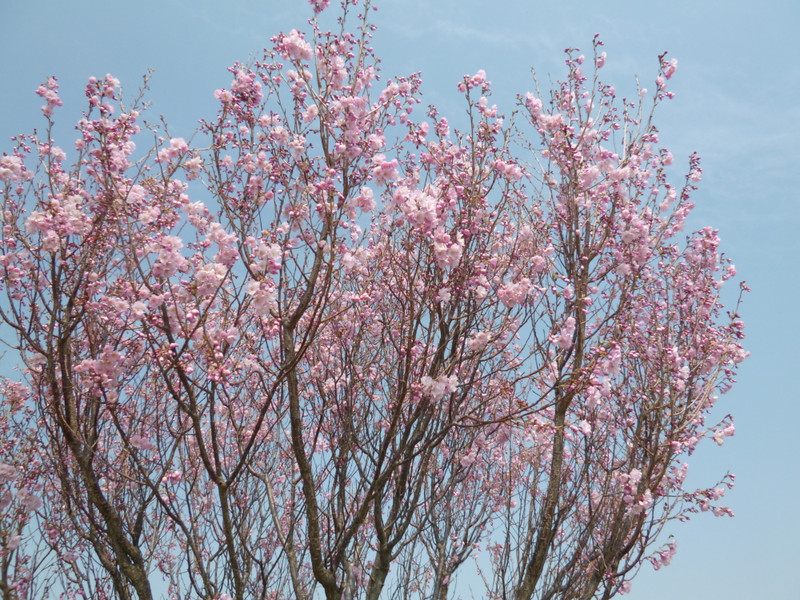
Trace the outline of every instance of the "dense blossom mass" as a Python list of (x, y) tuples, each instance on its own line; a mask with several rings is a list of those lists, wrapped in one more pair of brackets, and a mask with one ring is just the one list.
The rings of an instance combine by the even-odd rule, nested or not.
[(22, 371), (0, 385), (0, 591), (4, 598), (270, 599), (453, 598), (468, 588), (479, 598), (603, 599), (627, 591), (641, 564), (668, 565), (677, 544), (660, 536), (665, 523), (702, 511), (730, 514), (720, 502), (733, 476), (707, 489), (684, 489), (688, 457), (705, 437), (720, 444), (735, 431), (730, 418), (706, 422), (719, 394), (729, 389), (743, 352), (743, 322), (721, 301), (721, 288), (736, 270), (720, 253), (716, 230), (683, 231), (702, 170), (696, 155), (680, 179), (652, 121), (655, 107), (673, 94), (667, 85), (678, 64), (662, 55), (653, 92), (625, 101), (598, 78), (608, 57), (596, 39), (591, 56), (567, 50), (566, 77), (547, 94), (523, 93), (507, 119), (491, 101), (491, 84), (483, 70), (456, 83), (469, 115), (458, 129), (434, 108), (420, 109), (420, 77), (382, 78), (370, 45), (369, 3), (344, 2), (332, 31), (320, 25), (337, 18), (327, 0), (313, 0), (310, 29), (276, 35), (261, 61), (231, 66), (232, 82), (214, 93), (220, 109), (191, 140), (169, 136), (142, 121), (142, 99), (123, 102), (119, 82), (110, 75), (89, 80), (77, 141), (61, 147), (51, 136), (60, 101), (55, 77), (38, 87), (48, 128), (42, 134), (20, 135), (1, 160), (0, 316)]

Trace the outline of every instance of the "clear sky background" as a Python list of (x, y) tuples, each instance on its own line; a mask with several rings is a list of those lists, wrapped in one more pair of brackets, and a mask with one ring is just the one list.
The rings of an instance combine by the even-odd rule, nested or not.
[[(737, 387), (720, 401), (720, 414), (734, 413), (738, 432), (721, 449), (709, 442), (694, 455), (689, 479), (697, 484), (712, 484), (729, 469), (737, 475), (737, 485), (727, 498), (737, 517), (725, 520), (705, 514), (674, 528), (679, 550), (671, 566), (655, 573), (647, 565), (633, 585), (631, 600), (672, 600), (680, 598), (799, 600), (797, 573), (800, 556), (800, 394), (798, 390), (798, 299), (800, 295), (800, 101), (800, 68), (797, 45), (800, 28), (800, 0), (675, 0), (670, 2), (573, 0), (382, 0), (373, 18), (378, 28), (374, 42), (386, 76), (423, 72), (423, 104), (436, 104), (446, 116), (464, 112), (455, 86), (462, 75), (484, 68), (495, 89), (494, 100), (506, 114), (511, 111), (515, 94), (533, 89), (529, 68), (534, 67), (543, 86), (563, 75), (562, 50), (568, 46), (590, 50), (592, 35), (600, 33), (609, 57), (602, 77), (620, 90), (633, 90), (635, 74), (651, 90), (659, 53), (668, 50), (680, 63), (670, 88), (678, 94), (657, 116), (662, 141), (679, 160), (696, 150), (703, 156), (704, 178), (691, 224), (695, 229), (709, 224), (721, 230), (723, 247), (753, 291), (742, 305), (751, 356), (743, 365)], [(272, 35), (295, 28), (306, 29), (310, 10), (305, 0), (0, 0), (0, 152), (10, 150), (9, 136), (43, 124), (35, 89), (50, 74), (59, 77), (64, 105), (56, 114), (68, 136), (60, 143), (66, 148), (73, 137), (67, 125), (79, 119), (87, 76), (111, 73), (120, 79), (131, 97), (145, 72), (152, 67), (150, 120), (163, 113), (173, 136), (190, 137), (198, 118), (214, 115), (213, 90), (231, 83), (225, 67), (257, 56)]]

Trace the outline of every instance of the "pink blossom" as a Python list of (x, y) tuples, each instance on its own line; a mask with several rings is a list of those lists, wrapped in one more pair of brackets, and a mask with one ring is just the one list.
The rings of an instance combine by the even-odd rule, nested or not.
[(23, 181), (32, 177), (32, 174), (27, 171), (21, 158), (16, 156), (4, 156), (0, 158), (0, 182), (11, 182)]
[(135, 301), (131, 306), (131, 316), (135, 319), (141, 319), (145, 315), (147, 310), (147, 306), (144, 302), (140, 301)]
[(217, 291), (227, 275), (227, 268), (223, 265), (215, 262), (203, 265), (195, 274), (196, 292), (199, 296), (203, 296), (215, 293)]
[(168, 147), (162, 148), (158, 154), (158, 162), (167, 162), (176, 158), (182, 154), (188, 151), (188, 145), (184, 139), (179, 137), (180, 138), (172, 138)]
[(0, 485), (7, 483), (12, 480), (16, 473), (16, 469), (12, 466), (4, 463), (0, 463)]
[(460, 232), (456, 234), (456, 240), (451, 239), (451, 236), (439, 228), (434, 235), (434, 255), (437, 263), (441, 268), (457, 266), (463, 254), (464, 242), (463, 236)]
[(446, 302), (451, 299), (452, 295), (450, 288), (444, 287), (439, 289), (435, 296), (435, 300), (439, 302)]
[(309, 0), (309, 2), (312, 6), (316, 15), (329, 7), (330, 0)]
[(291, 141), (288, 146), (293, 155), (296, 160), (300, 160), (304, 154), (306, 150), (306, 138), (301, 135), (293, 135)]
[(484, 70), (480, 68), (474, 76), (465, 75), (462, 81), (458, 85), (458, 89), (463, 92), (470, 89), (481, 87), (484, 92), (489, 91), (490, 82), (486, 81), (486, 74)]
[(655, 570), (659, 570), (663, 566), (669, 565), (673, 557), (677, 551), (677, 544), (674, 540), (670, 540), (667, 544), (650, 559)]
[(287, 145), (289, 141), (290, 137), (290, 133), (287, 129), (279, 125), (274, 127), (270, 133), (271, 139), (282, 145)]
[(273, 311), (277, 309), (276, 295), (272, 287), (265, 282), (261, 282), (254, 280), (247, 285), (247, 291), (251, 298), (254, 311), (258, 316), (267, 316)]
[(560, 113), (556, 113), (551, 115), (543, 114), (540, 116), (540, 120), (545, 130), (552, 133), (560, 131), (564, 125), (563, 115)]
[(147, 225), (152, 223), (157, 220), (161, 213), (161, 207), (154, 205), (144, 208), (139, 214), (139, 220), (143, 225)]
[(563, 326), (560, 330), (557, 335), (550, 336), (550, 341), (560, 348), (563, 349), (571, 348), (573, 335), (575, 330), (576, 322), (574, 317), (570, 316), (566, 320)]
[(586, 189), (590, 188), (595, 181), (600, 177), (600, 169), (595, 165), (590, 165), (583, 168), (579, 175), (579, 181), (581, 188)]
[(486, 331), (480, 331), (468, 339), (467, 344), (468, 348), (473, 351), (478, 352), (484, 349), (488, 344), (491, 338), (490, 332)]
[(192, 158), (183, 162), (183, 167), (186, 172), (186, 176), (187, 180), (191, 181), (199, 178), (200, 174), (200, 169), (202, 168), (203, 162), (199, 155)]
[(373, 210), (376, 205), (372, 189), (367, 187), (362, 187), (359, 194), (354, 201), (357, 207), (362, 211), (367, 213)]
[(542, 101), (531, 93), (529, 91), (525, 96), (525, 102), (531, 116), (537, 119), (541, 113), (543, 106)]
[(596, 61), (596, 66), (598, 69), (602, 68), (605, 64), (606, 59), (607, 55), (605, 51), (603, 51), (597, 56)]
[(518, 281), (513, 283), (507, 283), (500, 288), (497, 293), (498, 299), (508, 308), (512, 308), (524, 302), (533, 286), (528, 278), (523, 278)]
[(378, 150), (384, 147), (386, 141), (383, 135), (374, 134), (370, 134), (368, 138), (368, 142), (370, 147), (374, 150)]
[(214, 93), (214, 98), (218, 99), (223, 104), (230, 104), (233, 100), (233, 95), (230, 91), (223, 89), (217, 89)]
[(134, 434), (129, 437), (129, 441), (131, 446), (141, 451), (154, 451), (155, 447), (150, 440), (146, 437), (138, 434)]
[(261, 85), (257, 79), (255, 73), (243, 70), (237, 70), (234, 79), (231, 84), (231, 90), (238, 100), (242, 102), (247, 106), (254, 107), (260, 103), (263, 97)]
[(458, 383), (458, 378), (454, 375), (448, 376), (441, 376), (434, 380), (428, 376), (421, 377), (422, 392), (434, 402), (439, 402), (446, 396), (453, 393), (457, 389)]
[(152, 243), (149, 251), (158, 253), (158, 257), (153, 266), (152, 272), (154, 276), (159, 278), (170, 277), (178, 271), (184, 271), (188, 265), (188, 261), (182, 256), (180, 252), (183, 246), (183, 240), (175, 236), (170, 236), (166, 235), (161, 237), (158, 241)]
[(9, 537), (5, 547), (8, 551), (12, 551), (16, 549), (20, 545), (22, 538), (20, 535), (14, 535)]
[(476, 462), (477, 458), (476, 453), (472, 452), (465, 455), (459, 459), (459, 463), (462, 467), (466, 469), (472, 466)]
[(273, 243), (266, 243), (260, 240), (257, 240), (251, 237), (246, 241), (251, 251), (251, 257), (253, 261), (251, 264), (251, 269), (262, 273), (276, 274), (280, 272), (282, 261), (282, 252), (279, 246)]
[(316, 104), (311, 104), (302, 114), (302, 120), (306, 123), (310, 123), (314, 121), (318, 116), (319, 110)]
[(664, 75), (666, 79), (670, 79), (675, 72), (677, 68), (678, 60), (673, 58), (669, 62), (665, 61), (663, 66), (664, 70)]
[(184, 207), (186, 211), (188, 221), (199, 230), (202, 231), (206, 229), (210, 226), (210, 220), (209, 222), (210, 213), (207, 207), (201, 202), (197, 202), (188, 204)]
[(46, 104), (40, 108), (46, 117), (50, 117), (53, 113), (55, 106), (62, 106), (62, 102), (58, 95), (58, 90), (59, 86), (55, 77), (51, 77), (43, 84), (37, 88), (36, 93), (46, 101)]
[(635, 468), (630, 471), (628, 475), (628, 482), (632, 487), (636, 487), (641, 480), (642, 476), (641, 469)]
[(16, 499), (26, 512), (34, 512), (43, 506), (42, 499), (33, 494), (27, 486), (22, 486), (17, 492)]
[(183, 477), (183, 472), (178, 469), (170, 472), (164, 475), (162, 481), (166, 483), (175, 484), (181, 481)]
[(718, 429), (714, 431), (713, 439), (717, 445), (723, 445), (725, 437), (729, 437), (735, 435), (735, 426), (732, 422), (727, 424), (724, 428)]
[(330, 90), (341, 90), (345, 88), (349, 80), (349, 76), (344, 58), (338, 55), (333, 56), (326, 56), (324, 61), (318, 64), (325, 74), (325, 78)]
[(301, 33), (293, 29), (289, 34), (281, 37), (277, 47), (280, 54), (286, 59), (301, 60), (306, 61), (312, 59), (312, 49)]
[(398, 171), (398, 163), (397, 159), (387, 160), (384, 154), (379, 154), (372, 158), (372, 161), (375, 166), (372, 170), (373, 177), (376, 185), (382, 186), (387, 185), (392, 181), (396, 180), (399, 176)]
[(501, 160), (495, 162), (494, 166), (497, 171), (507, 178), (514, 181), (519, 181), (524, 175), (522, 168), (517, 164), (512, 162), (508, 162)]
[(49, 230), (51, 231), (47, 231), (42, 241), (41, 247), (43, 251), (48, 252), (56, 252), (60, 247), (60, 239), (58, 235), (55, 231)]
[(450, 135), (450, 130), (447, 118), (442, 117), (436, 124), (436, 129), (437, 135), (443, 138), (448, 138)]
[(547, 264), (546, 260), (543, 256), (538, 255), (531, 257), (531, 271), (536, 274), (542, 273), (545, 269)]

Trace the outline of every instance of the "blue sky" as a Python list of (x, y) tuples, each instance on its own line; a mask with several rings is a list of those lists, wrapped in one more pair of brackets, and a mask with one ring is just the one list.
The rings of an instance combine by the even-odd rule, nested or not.
[[(384, 0), (373, 19), (379, 27), (374, 42), (386, 76), (422, 71), (424, 102), (438, 105), (445, 116), (464, 111), (454, 86), (462, 75), (484, 68), (493, 84), (500, 111), (510, 112), (515, 94), (533, 89), (529, 68), (534, 67), (543, 86), (562, 75), (562, 50), (568, 46), (589, 49), (593, 34), (600, 33), (609, 57), (603, 76), (620, 90), (633, 89), (635, 74), (648, 87), (657, 67), (656, 56), (667, 49), (680, 63), (671, 88), (678, 94), (657, 116), (663, 140), (678, 160), (696, 149), (703, 157), (704, 177), (691, 225), (719, 227), (724, 249), (752, 289), (742, 308), (751, 356), (741, 370), (738, 386), (720, 401), (721, 414), (734, 413), (738, 433), (720, 449), (709, 443), (695, 454), (690, 477), (698, 484), (711, 484), (728, 469), (737, 474), (737, 487), (728, 495), (735, 519), (717, 519), (705, 514), (675, 529), (679, 550), (671, 566), (657, 573), (645, 566), (628, 597), (634, 600), (706, 598), (797, 600), (800, 475), (797, 428), (800, 421), (800, 395), (795, 381), (798, 322), (795, 303), (800, 295), (799, 189), (800, 159), (800, 63), (796, 60), (800, 5), (796, 0), (628, 2), (504, 0)], [(172, 134), (189, 138), (198, 118), (214, 114), (213, 90), (229, 84), (228, 64), (256, 56), (274, 33), (305, 27), (310, 11), (304, 0), (141, 0), (134, 2), (87, 0), (0, 0), (0, 140), (42, 124), (35, 87), (49, 75), (59, 76), (65, 105), (57, 114), (65, 126), (79, 118), (87, 76), (113, 73), (132, 96), (146, 70), (153, 68), (151, 120), (164, 113)], [(0, 152), (11, 147), (3, 140)]]

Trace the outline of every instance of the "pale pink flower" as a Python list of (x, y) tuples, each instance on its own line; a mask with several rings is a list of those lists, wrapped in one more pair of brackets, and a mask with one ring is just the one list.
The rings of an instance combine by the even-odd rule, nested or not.
[(382, 186), (386, 185), (390, 182), (395, 180), (399, 177), (398, 170), (398, 162), (396, 158), (388, 162), (384, 154), (379, 154), (374, 157), (372, 162), (375, 166), (372, 171), (376, 185)]
[(595, 165), (589, 165), (581, 170), (579, 174), (579, 183), (582, 189), (589, 189), (595, 181), (600, 177), (600, 169)]
[(456, 239), (452, 240), (450, 235), (445, 233), (440, 228), (435, 235), (434, 240), (434, 254), (438, 265), (443, 268), (448, 267), (456, 267), (459, 263), (463, 254), (464, 242), (463, 236), (460, 232), (456, 234)]
[(435, 299), (440, 302), (446, 302), (450, 300), (452, 296), (450, 289), (446, 287), (442, 287), (436, 294)]
[(552, 115), (543, 114), (539, 117), (542, 124), (545, 131), (552, 132), (559, 132), (564, 126), (564, 119), (562, 113), (557, 113)]
[(302, 114), (302, 120), (306, 123), (310, 123), (314, 121), (317, 117), (319, 113), (319, 110), (316, 104), (311, 104)]
[(161, 214), (161, 209), (157, 206), (148, 206), (141, 211), (138, 216), (140, 223), (144, 225), (148, 225), (156, 221)]
[(374, 198), (374, 194), (371, 188), (366, 187), (362, 187), (359, 195), (355, 199), (356, 205), (364, 212), (370, 212), (375, 208), (376, 204)]
[(7, 550), (12, 551), (16, 549), (20, 545), (22, 538), (20, 535), (12, 535), (8, 540), (5, 546)]
[(0, 158), (0, 182), (7, 182), (11, 183), (26, 180), (31, 178), (32, 174), (27, 171), (21, 158), (16, 156), (4, 156)]
[(201, 169), (203, 164), (202, 159), (198, 156), (196, 156), (188, 160), (183, 163), (183, 167), (186, 172), (186, 178), (191, 181), (199, 178)]
[(43, 84), (37, 88), (36, 93), (46, 101), (45, 105), (41, 107), (42, 112), (48, 117), (52, 116), (55, 106), (62, 106), (62, 102), (58, 95), (58, 85), (55, 77), (51, 77)]
[(432, 401), (437, 402), (441, 400), (446, 396), (453, 393), (457, 389), (458, 383), (458, 378), (454, 375), (448, 376), (441, 376), (434, 380), (428, 376), (421, 377), (422, 390), (425, 395), (429, 397)]
[(607, 55), (605, 51), (604, 51), (598, 55), (596, 61), (596, 66), (598, 69), (602, 68), (605, 64), (606, 59)]
[(273, 128), (270, 134), (271, 139), (281, 145), (287, 145), (289, 141), (290, 137), (290, 132), (284, 127), (279, 125)]
[(317, 14), (329, 7), (330, 0), (308, 0), (314, 10), (315, 14)]
[(475, 453), (469, 453), (459, 459), (459, 463), (462, 467), (466, 469), (473, 465), (477, 461), (477, 457)]
[(140, 451), (151, 451), (155, 450), (155, 447), (150, 440), (146, 437), (137, 434), (133, 434), (129, 439), (130, 445)]
[(563, 349), (568, 349), (572, 343), (572, 338), (575, 330), (576, 322), (574, 317), (570, 316), (566, 320), (563, 326), (557, 335), (550, 335), (550, 341), (560, 348)]
[(183, 247), (183, 240), (176, 236), (162, 236), (159, 240), (151, 245), (150, 252), (158, 252), (158, 257), (153, 266), (152, 272), (155, 277), (170, 277), (178, 271), (182, 271), (187, 268), (188, 262), (186, 258), (182, 256), (180, 252)]
[(312, 59), (312, 50), (310, 45), (303, 37), (301, 33), (294, 29), (287, 35), (282, 36), (277, 48), (280, 54), (286, 59), (301, 60), (306, 61)]
[(238, 100), (251, 107), (258, 105), (263, 97), (261, 85), (257, 79), (255, 73), (241, 70), (236, 72), (236, 76), (231, 85), (231, 89), (238, 99)]
[(642, 473), (640, 469), (635, 468), (630, 471), (628, 478), (628, 482), (631, 486), (635, 488), (641, 480), (642, 476)]
[(488, 344), (491, 338), (490, 332), (486, 331), (482, 331), (475, 334), (467, 340), (467, 347), (471, 350), (477, 352), (483, 350)]
[(34, 512), (41, 508), (43, 504), (42, 500), (37, 496), (33, 494), (27, 486), (24, 486), (17, 491), (16, 499), (26, 512)]
[(546, 267), (546, 260), (543, 256), (536, 255), (531, 258), (531, 271), (536, 274), (538, 274), (544, 271)]
[(276, 296), (274, 291), (267, 283), (254, 280), (247, 284), (247, 293), (251, 296), (253, 308), (257, 315), (262, 316), (268, 316), (272, 310), (277, 310)]
[(525, 96), (525, 102), (531, 116), (537, 119), (541, 113), (543, 106), (542, 101), (531, 93), (529, 91)]
[(181, 481), (183, 477), (183, 472), (180, 470), (175, 470), (167, 474), (166, 473), (162, 479), (165, 483), (175, 484)]
[(49, 230), (45, 235), (42, 241), (41, 247), (43, 251), (48, 252), (56, 252), (60, 247), (60, 239), (58, 235), (55, 231)]
[(195, 274), (194, 280), (196, 285), (196, 292), (198, 296), (203, 296), (215, 293), (224, 280), (227, 274), (227, 268), (222, 264), (216, 263), (208, 263), (202, 266)]
[(4, 463), (0, 463), (0, 484), (5, 484), (12, 480), (16, 473), (16, 469), (12, 466)]
[(499, 300), (508, 308), (512, 308), (524, 302), (528, 295), (532, 287), (531, 281), (527, 277), (515, 282), (506, 284), (498, 290), (497, 295)]
[(214, 97), (219, 100), (223, 104), (227, 104), (233, 102), (233, 94), (229, 91), (225, 89), (219, 89), (214, 91)]
[(131, 316), (135, 319), (141, 319), (145, 315), (147, 310), (147, 306), (144, 302), (140, 301), (135, 301), (131, 306)]
[(664, 61), (664, 75), (666, 79), (670, 79), (675, 72), (677, 68), (678, 60), (673, 58), (669, 61)]
[(276, 274), (280, 272), (282, 260), (282, 252), (279, 246), (273, 243), (265, 243), (250, 236), (247, 240), (247, 244), (250, 249), (253, 261), (250, 266), (252, 270), (263, 273)]

